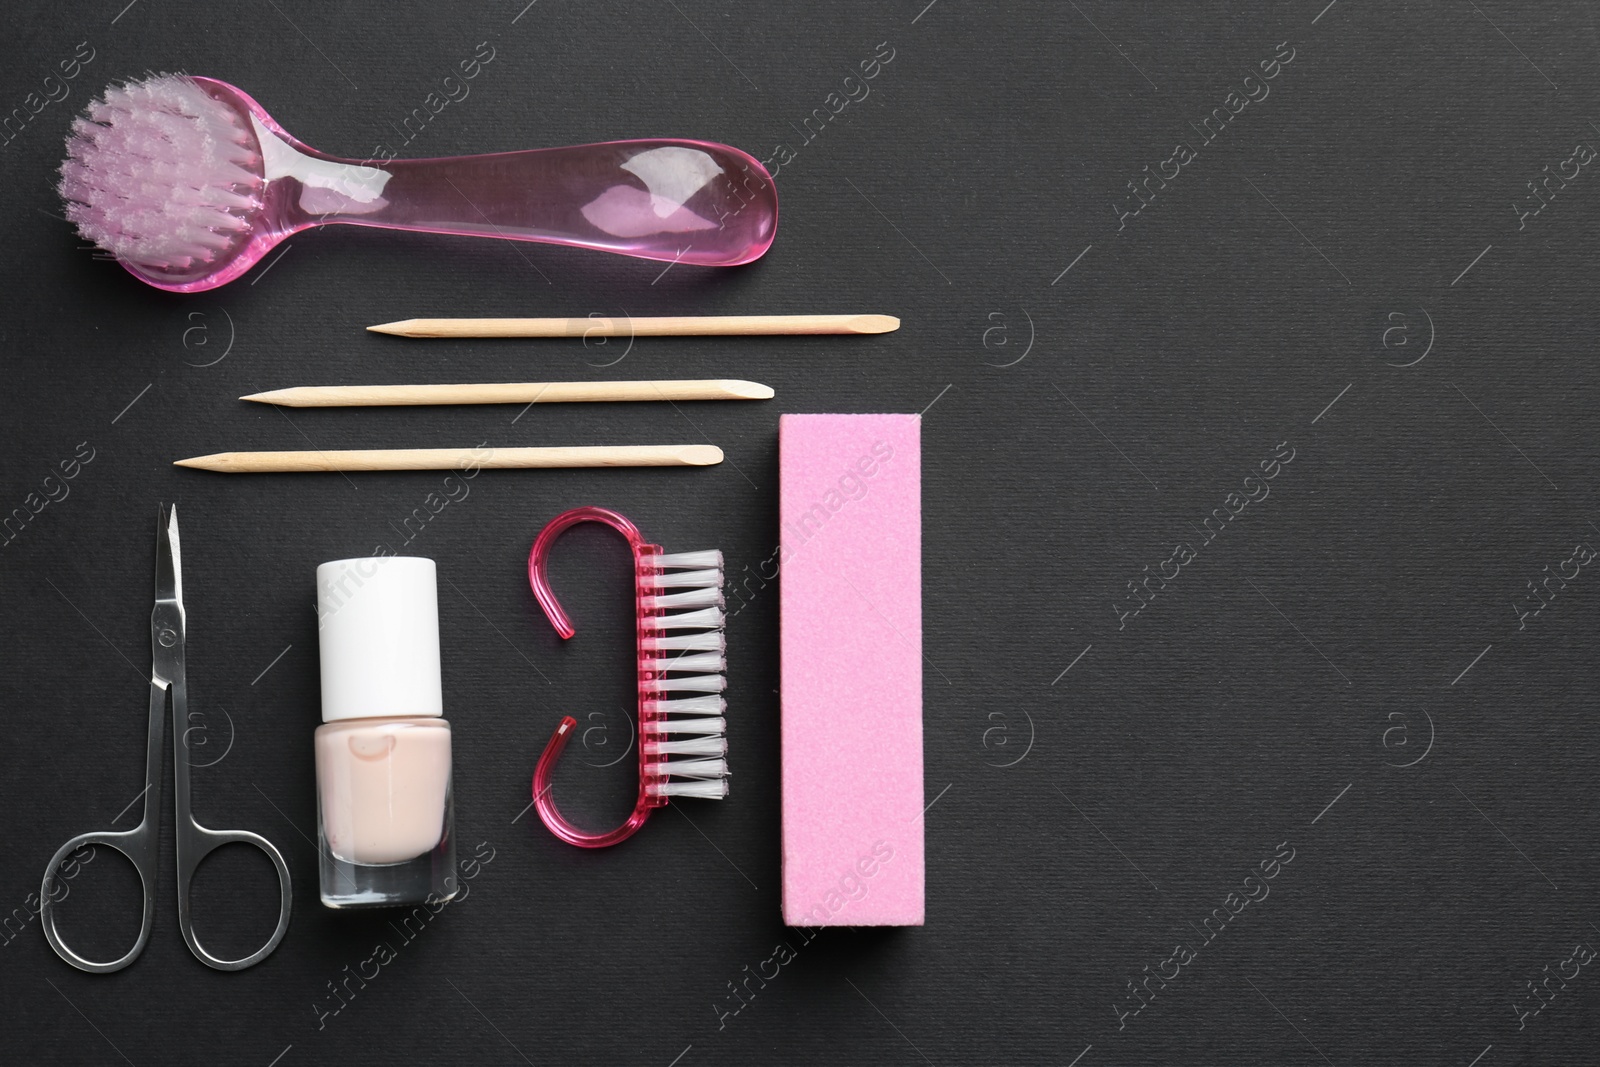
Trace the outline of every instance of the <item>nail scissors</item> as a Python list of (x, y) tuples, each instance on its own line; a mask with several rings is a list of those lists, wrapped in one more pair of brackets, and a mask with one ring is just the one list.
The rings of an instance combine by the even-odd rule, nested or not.
[[(128, 831), (92, 831), (72, 837), (56, 853), (47, 868), (40, 893), (40, 922), (50, 946), (69, 964), (88, 973), (110, 973), (126, 967), (142, 953), (152, 930), (160, 853), (159, 816), (162, 788), (164, 714), (169, 690), (172, 696), (176, 866), (179, 926), (187, 946), (202, 963), (219, 970), (240, 970), (258, 963), (275, 949), (289, 926), (291, 906), (291, 879), (281, 852), (267, 839), (249, 831), (217, 831), (200, 826), (192, 816), (189, 769), (182, 733), (188, 720), (185, 656), (186, 618), (183, 606), (178, 526), (175, 505), (165, 516), (158, 510), (155, 601), (151, 617), (152, 657), (143, 813), (139, 825)], [(91, 961), (78, 955), (64, 943), (56, 927), (51, 890), (56, 871), (69, 855), (83, 847), (103, 845), (127, 855), (140, 876), (143, 894), (143, 918), (136, 943), (124, 956), (108, 962)], [(229, 961), (213, 955), (201, 945), (193, 930), (189, 899), (194, 872), (204, 858), (219, 847), (233, 842), (261, 848), (277, 869), (282, 903), (276, 929), (264, 945), (246, 957)]]

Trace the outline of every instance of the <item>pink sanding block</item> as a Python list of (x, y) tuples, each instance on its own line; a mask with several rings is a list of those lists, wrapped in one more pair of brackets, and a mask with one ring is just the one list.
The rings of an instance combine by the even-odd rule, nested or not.
[(920, 490), (920, 416), (892, 414), (792, 414), (781, 416), (779, 429), (781, 640), (782, 911), (788, 926), (922, 926), (924, 919)]

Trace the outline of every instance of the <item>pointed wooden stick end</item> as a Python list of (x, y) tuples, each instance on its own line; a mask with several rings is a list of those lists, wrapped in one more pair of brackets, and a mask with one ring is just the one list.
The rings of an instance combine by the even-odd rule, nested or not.
[(409, 319), (368, 326), (366, 329), (370, 332), (399, 336), (412, 336), (410, 329), (412, 323), (417, 320)]
[(724, 458), (724, 453), (719, 447), (710, 445), (691, 445), (682, 447), (679, 454), (681, 461), (687, 465), (702, 466), (721, 464)]
[(763, 400), (775, 397), (775, 391), (772, 387), (756, 382), (741, 380), (723, 380), (718, 384), (725, 389), (730, 397), (742, 399)]
[(206, 470), (221, 470), (225, 468), (218, 464), (226, 458), (227, 454), (214, 454), (203, 456), (193, 457), (174, 461), (174, 466)]
[(898, 330), (901, 324), (899, 318), (887, 315), (872, 314), (855, 316), (849, 325), (853, 332), (861, 334), (877, 334), (891, 332)]

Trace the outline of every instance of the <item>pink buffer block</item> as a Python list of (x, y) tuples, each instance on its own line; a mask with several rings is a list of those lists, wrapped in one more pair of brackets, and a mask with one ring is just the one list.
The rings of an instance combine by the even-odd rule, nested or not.
[(805, 927), (923, 925), (924, 903), (920, 502), (920, 416), (889, 414), (793, 414), (780, 417), (781, 700), (783, 917), (786, 924)]

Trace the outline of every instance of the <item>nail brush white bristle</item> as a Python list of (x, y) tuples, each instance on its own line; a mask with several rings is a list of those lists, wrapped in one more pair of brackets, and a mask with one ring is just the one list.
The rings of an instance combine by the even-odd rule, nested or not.
[[(641, 621), (642, 636), (640, 665), (647, 697), (641, 743), (648, 770), (656, 776), (647, 787), (653, 796), (719, 799), (727, 795), (727, 776), (724, 701), (719, 694), (726, 687), (722, 603), (723, 563), (720, 551), (703, 551), (650, 556), (647, 564), (655, 570), (643, 579), (646, 587), (675, 591), (641, 596), (644, 610), (672, 612), (648, 615)], [(709, 695), (662, 697), (681, 693), (701, 693)], [(695, 632), (666, 634), (666, 630)]]

